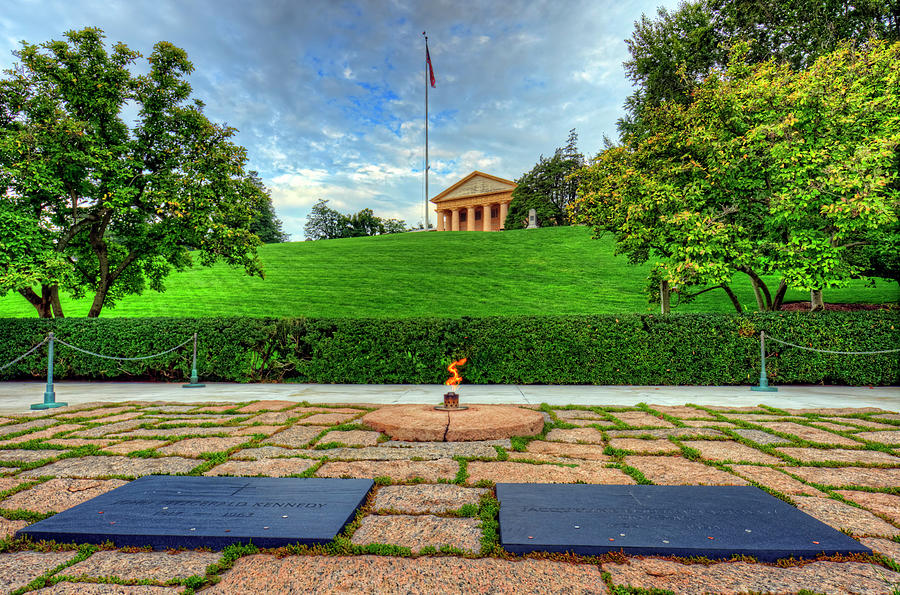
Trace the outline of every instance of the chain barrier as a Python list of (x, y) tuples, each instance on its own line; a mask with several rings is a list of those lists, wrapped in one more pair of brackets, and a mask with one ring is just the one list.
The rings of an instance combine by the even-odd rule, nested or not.
[(780, 340), (775, 338), (770, 335), (766, 335), (766, 339), (801, 349), (809, 351), (824, 353), (848, 355), (882, 354), (900, 352), (900, 349), (883, 350), (875, 351), (840, 351), (816, 349), (795, 344)]
[(8, 363), (0, 367), (0, 372), (6, 368), (11, 366), (20, 361), (29, 355), (48, 342), (49, 338), (45, 336), (44, 340), (37, 344), (28, 351), (19, 357)]
[(170, 353), (194, 341), (193, 335), (191, 338), (179, 345), (165, 351), (153, 355), (138, 357), (119, 357), (100, 354), (83, 349), (70, 344), (58, 338), (54, 339), (59, 343), (80, 352), (97, 357), (114, 360), (123, 361), (135, 361), (149, 359)]

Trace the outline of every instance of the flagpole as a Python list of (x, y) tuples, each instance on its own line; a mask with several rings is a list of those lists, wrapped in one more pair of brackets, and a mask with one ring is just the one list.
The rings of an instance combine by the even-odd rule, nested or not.
[[(429, 65), (426, 61), (424, 74), (425, 76), (425, 230), (429, 230), (429, 199), (428, 184), (429, 162), (428, 135), (428, 97), (429, 75)], [(426, 57), (428, 51), (427, 40), (429, 39), (423, 30), (423, 35), (425, 39), (426, 51)]]

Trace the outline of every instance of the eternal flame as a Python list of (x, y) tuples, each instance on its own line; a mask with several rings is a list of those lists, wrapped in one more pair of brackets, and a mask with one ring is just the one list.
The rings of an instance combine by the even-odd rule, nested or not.
[(516, 186), (516, 182), (477, 171), (474, 171), (430, 200), (436, 205), (437, 221), (437, 231), (498, 231), (504, 228), (512, 193)]

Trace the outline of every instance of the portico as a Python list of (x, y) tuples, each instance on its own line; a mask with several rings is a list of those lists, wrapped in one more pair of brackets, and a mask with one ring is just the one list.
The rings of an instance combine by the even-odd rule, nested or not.
[(516, 186), (515, 182), (478, 171), (474, 171), (430, 200), (436, 205), (437, 231), (498, 231), (503, 229), (512, 193)]

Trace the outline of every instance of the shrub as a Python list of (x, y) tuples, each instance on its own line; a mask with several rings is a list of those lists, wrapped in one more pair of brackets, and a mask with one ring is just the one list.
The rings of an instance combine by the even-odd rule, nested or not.
[[(18, 357), (52, 330), (57, 338), (94, 352), (132, 358), (164, 351), (199, 333), (198, 369), (202, 380), (243, 382), (286, 381), (317, 383), (442, 383), (447, 377), (445, 367), (455, 359), (469, 358), (462, 372), (466, 383), (566, 384), (709, 385), (755, 384), (759, 374), (759, 331), (799, 345), (841, 351), (868, 351), (888, 349), (900, 344), (899, 316), (892, 311), (807, 313), (785, 312), (745, 315), (713, 314), (566, 316), (524, 316), (469, 318), (370, 319), (176, 318), (108, 319), (0, 319), (0, 366)], [(772, 384), (808, 384), (887, 385), (900, 383), (900, 359), (896, 354), (851, 356), (813, 353), (767, 341), (767, 368)], [(128, 362), (99, 359), (56, 344), (55, 379), (154, 380), (181, 381), (190, 374), (190, 345), (160, 358)], [(0, 379), (38, 379), (46, 375), (46, 348), (1, 372)]]

